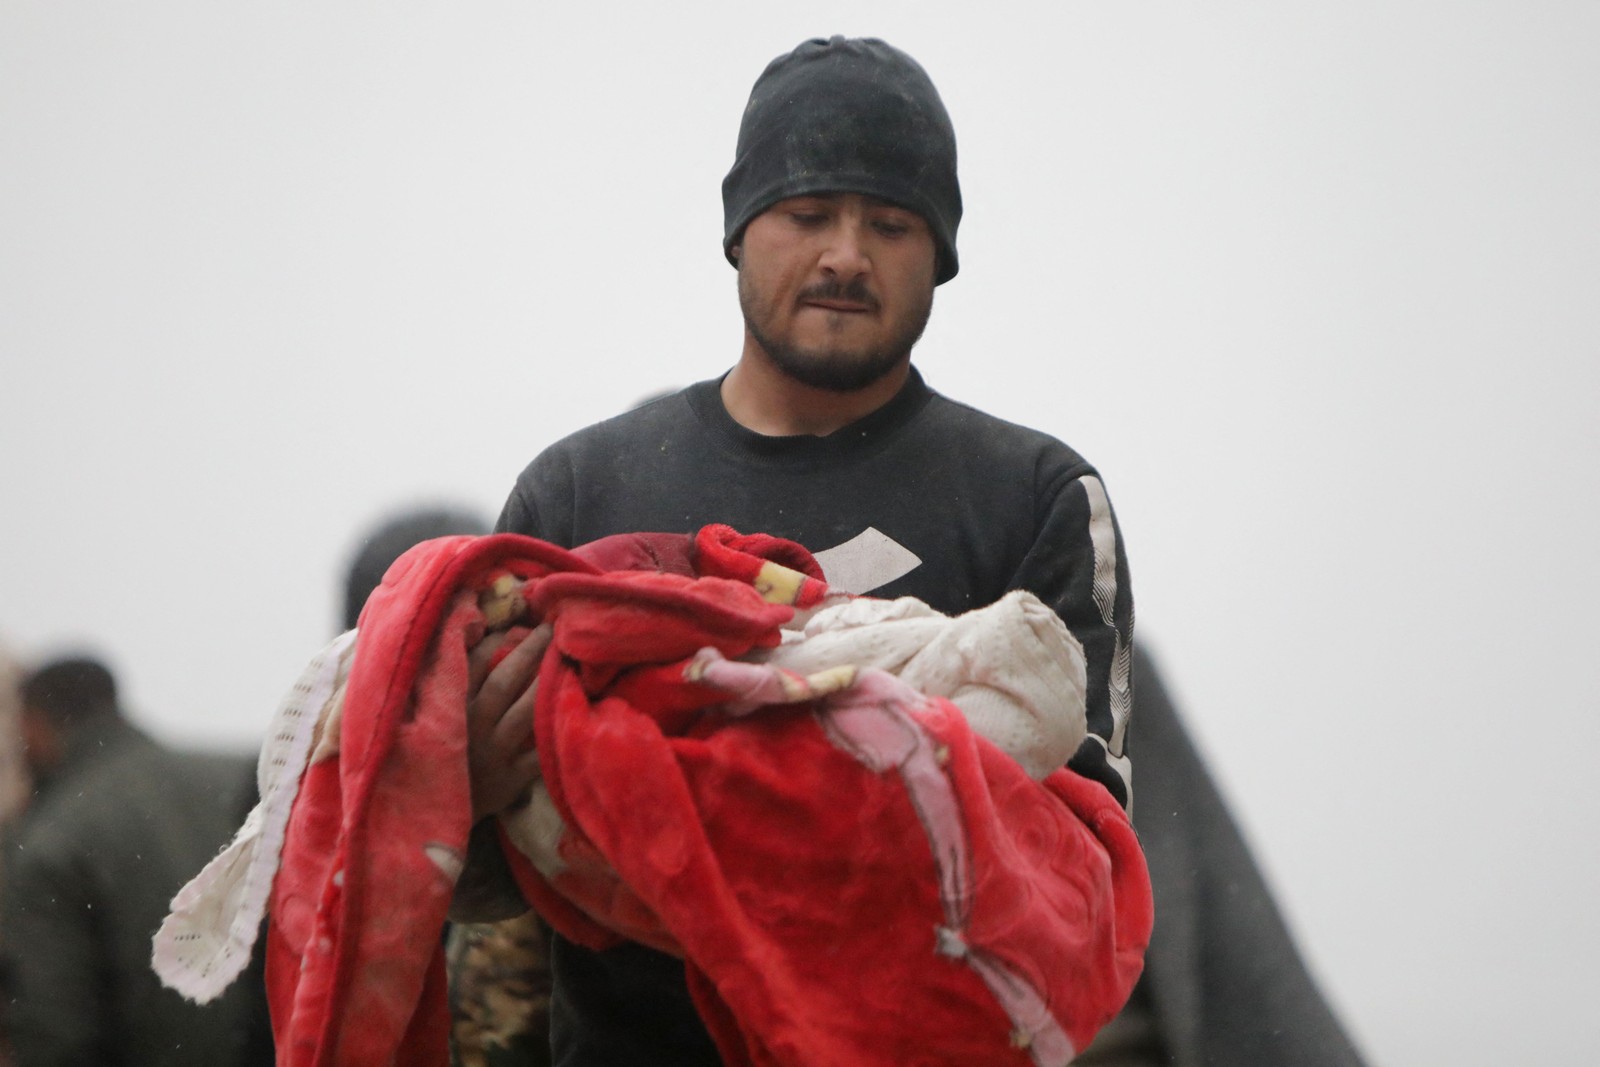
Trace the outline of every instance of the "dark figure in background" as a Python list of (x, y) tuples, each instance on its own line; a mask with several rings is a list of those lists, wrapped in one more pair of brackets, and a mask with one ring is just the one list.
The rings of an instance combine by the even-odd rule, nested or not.
[(149, 738), (123, 716), (111, 672), (92, 658), (67, 658), (48, 663), (26, 677), (22, 685), (24, 752), (37, 792), (8, 841), (0, 891), (0, 945), (7, 981), (7, 1023), (16, 1067), (43, 1065), (206, 1067), (236, 1062), (242, 1037), (244, 991), (236, 990), (210, 1005), (196, 1006), (161, 986), (150, 966), (151, 940), (177, 890), (227, 843), (237, 823), (246, 759), (174, 751)]
[[(20, 687), (24, 672), (20, 664), (4, 644), (0, 642), (0, 832), (25, 809), (32, 792), (25, 760), (22, 735)], [(0, 856), (0, 866), (5, 862)]]
[(1147, 1067), (1158, 1063), (1182, 1067), (1361, 1067), (1362, 1059), (1313, 982), (1249, 848), (1185, 728), (1154, 662), (1142, 647), (1135, 652), (1136, 700), (1130, 745), (1138, 761), (1137, 799), (1132, 816), (1146, 854), (1154, 891), (1156, 922), (1143, 977), (1125, 1014), (1105, 1030), (1078, 1063), (1107, 1067)]
[(475, 514), (453, 507), (431, 506), (404, 510), (396, 513), (365, 534), (349, 563), (345, 578), (341, 629), (348, 630), (356, 628), (361, 610), (393, 562), (406, 551), (423, 541), (454, 535), (483, 535), (490, 531), (489, 521)]
[[(6, 842), (12, 820), (24, 809), (31, 791), (23, 755), (20, 696), (21, 668), (4, 644), (0, 642), (0, 843)], [(4, 961), (0, 959), (0, 1067), (13, 1067), (7, 1025), (6, 1005), (11, 984), (3, 971)], [(0, 848), (0, 889), (3, 889), (4, 850)]]

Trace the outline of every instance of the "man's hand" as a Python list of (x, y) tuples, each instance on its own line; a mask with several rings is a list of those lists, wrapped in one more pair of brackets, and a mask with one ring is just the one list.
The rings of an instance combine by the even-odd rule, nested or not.
[(531, 631), (491, 670), (490, 663), (508, 636), (503, 632), (489, 634), (469, 652), (468, 754), (474, 825), (487, 816), (500, 813), (524, 798), (539, 769), (533, 734), (533, 712), (538, 666), (552, 636), (552, 628), (546, 623)]

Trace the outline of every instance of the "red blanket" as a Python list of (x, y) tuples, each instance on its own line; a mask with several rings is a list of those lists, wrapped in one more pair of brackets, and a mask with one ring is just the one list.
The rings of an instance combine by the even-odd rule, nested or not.
[(399, 560), (363, 614), (336, 758), (312, 765), (297, 799), (272, 903), (268, 981), (281, 1064), (444, 1063), (448, 1025), (438, 936), (469, 834), (470, 806), (465, 754), (466, 653), (485, 625), (476, 594), (507, 573), (519, 579), (531, 617), (554, 622), (555, 637), (541, 667), (535, 726), (544, 781), (567, 828), (559, 846), (565, 868), (548, 881), (512, 850), (513, 869), (527, 896), (564, 935), (597, 947), (627, 936), (681, 955), (697, 1005), (729, 1065), (1064, 1063), (1121, 1007), (1138, 975), (1152, 920), (1148, 881), (1136, 840), (1117, 803), (1099, 787), (1063, 769), (1039, 784), (969, 728), (952, 704), (924, 699), (887, 675), (870, 671), (837, 692), (734, 658), (775, 642), (793, 607), (814, 605), (826, 590), (810, 555), (790, 543), (710, 527), (693, 540), (655, 535), (610, 539), (571, 553), (515, 535), (430, 541)]

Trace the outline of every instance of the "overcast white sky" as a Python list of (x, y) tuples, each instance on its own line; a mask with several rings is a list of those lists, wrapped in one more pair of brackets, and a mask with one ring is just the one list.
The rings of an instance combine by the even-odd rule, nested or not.
[(242, 4), (4, 0), (0, 21), (0, 639), (25, 656), (90, 644), (111, 658), (141, 719), (168, 739), (251, 746), (299, 669), (336, 626), (338, 582), (361, 529), (393, 507), (420, 497), (496, 512), (517, 471), (544, 444), (654, 391), (721, 373), (740, 338), (733, 274), (720, 257), (720, 187), (748, 87), (768, 59), (813, 34), (879, 34), (923, 61), (957, 124), (966, 204), (960, 277), (941, 289), (917, 362), (936, 389), (1063, 438), (1099, 464), (1118, 508), (1133, 565), (1141, 626), (1263, 861), (1314, 968), (1375, 1065), (1590, 1063), (1600, 1042), (1600, 680), (1600, 7), (1582, 2), (975, 4)]

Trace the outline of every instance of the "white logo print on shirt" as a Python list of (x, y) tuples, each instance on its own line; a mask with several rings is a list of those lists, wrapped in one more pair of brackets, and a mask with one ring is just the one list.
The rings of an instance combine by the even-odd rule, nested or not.
[(813, 554), (825, 575), (831, 589), (854, 594), (869, 593), (909, 573), (922, 564), (920, 558), (902, 545), (873, 527), (868, 528), (842, 544)]

